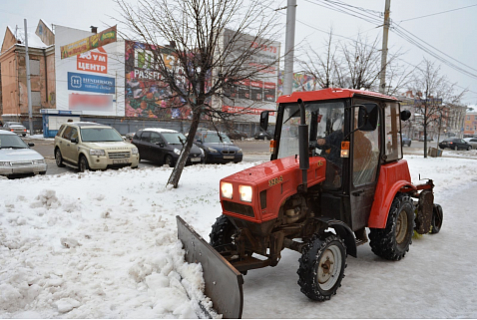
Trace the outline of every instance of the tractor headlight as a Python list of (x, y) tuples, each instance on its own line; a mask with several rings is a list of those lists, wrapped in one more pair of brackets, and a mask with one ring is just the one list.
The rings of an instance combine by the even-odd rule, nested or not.
[(91, 149), (90, 151), (90, 155), (103, 156), (105, 156), (106, 155), (105, 150), (101, 149)]
[(180, 155), (181, 151), (179, 149), (175, 148), (174, 148), (173, 152), (178, 155)]
[(252, 202), (252, 187), (250, 186), (246, 186), (240, 185), (239, 187), (240, 199), (241, 201), (248, 202)]
[(232, 199), (233, 195), (233, 186), (231, 183), (223, 182), (221, 184), (221, 191), (222, 197), (230, 199)]

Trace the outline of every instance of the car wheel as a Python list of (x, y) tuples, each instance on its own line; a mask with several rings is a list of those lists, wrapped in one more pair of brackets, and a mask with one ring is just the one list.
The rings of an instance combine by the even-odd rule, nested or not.
[(58, 147), (55, 151), (55, 157), (56, 163), (58, 167), (64, 167), (63, 159), (62, 156), (61, 152), (59, 148)]
[(304, 249), (302, 256), (299, 260), (299, 268), (297, 272), (299, 276), (298, 284), (300, 285), (302, 293), (312, 300), (320, 301), (329, 300), (336, 292), (344, 276), (344, 270), (346, 266), (346, 248), (342, 240), (336, 235), (331, 235), (323, 240), (318, 238), (312, 239)]
[(79, 172), (84, 172), (90, 169), (88, 161), (84, 155), (81, 155), (79, 160), (78, 167)]
[(40, 175), (46, 175), (46, 171), (42, 171), (44, 172), (39, 172)]
[(23, 137), (27, 136), (25, 135), (27, 134), (22, 134)]
[(375, 254), (385, 259), (396, 261), (404, 257), (407, 251), (409, 251), (409, 247), (412, 242), (412, 237), (414, 229), (414, 207), (411, 198), (406, 194), (398, 193), (395, 197), (390, 208), (386, 225), (384, 229), (379, 229), (371, 228), (369, 236), (371, 249)]
[(467, 146), (467, 150), (471, 150), (473, 148), (471, 146)]
[(170, 167), (174, 167), (174, 162), (171, 156), (169, 155), (168, 154), (165, 158), (164, 162), (165, 164), (166, 165)]
[(411, 145), (411, 141), (409, 141), (408, 146), (409, 148)]

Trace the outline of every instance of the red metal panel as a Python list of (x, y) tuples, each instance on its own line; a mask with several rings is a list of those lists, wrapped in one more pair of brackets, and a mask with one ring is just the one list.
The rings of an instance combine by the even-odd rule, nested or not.
[(412, 185), (408, 165), (406, 160), (399, 160), (401, 161), (383, 165), (381, 166), (379, 178), (375, 193), (374, 201), (368, 221), (368, 228), (385, 228), (390, 207), (396, 194), (401, 188), (406, 187), (416, 190), (416, 186)]
[(364, 91), (360, 90), (350, 89), (328, 88), (329, 89), (318, 90), (320, 91), (299, 92), (295, 92), (290, 95), (282, 96), (278, 98), (277, 103), (292, 103), (296, 102), (300, 99), (305, 102), (310, 101), (315, 101), (328, 100), (348, 98), (358, 95), (397, 101), (397, 98), (369, 91)]
[[(227, 211), (226, 212), (222, 204), (223, 214), (254, 222), (260, 223), (277, 218), (279, 209), (283, 201), (297, 192), (297, 187), (302, 183), (301, 172), (299, 168), (299, 157), (290, 156), (282, 159), (273, 160), (254, 167), (249, 168), (222, 179), (221, 182), (228, 182), (233, 184), (233, 199), (221, 198), (221, 204), (223, 200), (251, 206), (253, 207), (255, 217), (251, 217)], [(326, 159), (319, 157), (312, 157), (310, 160), (310, 167), (307, 173), (308, 179), (308, 187), (311, 187), (325, 180)], [(251, 204), (240, 200), (239, 187), (241, 184), (253, 187), (253, 195)], [(260, 202), (260, 192), (267, 190), (267, 208), (261, 209)]]

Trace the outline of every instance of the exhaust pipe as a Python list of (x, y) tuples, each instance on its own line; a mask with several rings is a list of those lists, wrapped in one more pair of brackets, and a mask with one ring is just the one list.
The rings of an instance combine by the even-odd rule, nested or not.
[(299, 165), (302, 172), (302, 184), (301, 188), (300, 188), (302, 192), (307, 192), (307, 172), (309, 168), (308, 145), (309, 147), (308, 134), (308, 126), (306, 123), (305, 111), (305, 107), (304, 102), (300, 99), (298, 99), (298, 103), (300, 108), (300, 113), (301, 121), (299, 127)]

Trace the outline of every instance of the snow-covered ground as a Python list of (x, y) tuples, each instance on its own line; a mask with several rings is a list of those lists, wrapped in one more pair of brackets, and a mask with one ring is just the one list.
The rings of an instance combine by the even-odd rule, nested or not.
[[(193, 318), (198, 316), (197, 300), (210, 307), (208, 299), (202, 294), (203, 282), (200, 266), (184, 262), (180, 243), (177, 238), (175, 216), (180, 215), (206, 239), (217, 216), (221, 214), (218, 193), (219, 179), (250, 166), (250, 162), (242, 164), (189, 166), (184, 170), (179, 189), (166, 188), (165, 184), (171, 172), (170, 168), (125, 169), (114, 171), (76, 173), (11, 180), (0, 178), (0, 318)], [(398, 262), (389, 262), (375, 256), (368, 245), (358, 247), (358, 258), (348, 257), (342, 286), (331, 300), (323, 303), (312, 302), (301, 293), (297, 284), (298, 253), (286, 249), (277, 267), (250, 271), (244, 278), (244, 318), (477, 318), (477, 254), (474, 246), (477, 242), (474, 195), (477, 189), (477, 159), (433, 158), (424, 159), (420, 156), (407, 156), (413, 182), (418, 182), (418, 178), (433, 178), (435, 185), (435, 201), (443, 206), (444, 221), (441, 233), (414, 239), (406, 258)]]

